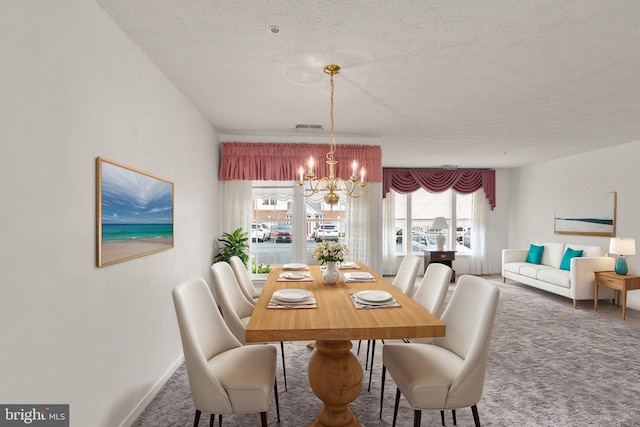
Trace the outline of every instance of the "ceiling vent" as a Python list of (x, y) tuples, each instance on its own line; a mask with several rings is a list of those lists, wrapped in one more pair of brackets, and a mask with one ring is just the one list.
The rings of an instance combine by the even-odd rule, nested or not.
[(323, 126), (318, 124), (297, 124), (295, 129), (298, 131), (321, 131), (323, 130)]

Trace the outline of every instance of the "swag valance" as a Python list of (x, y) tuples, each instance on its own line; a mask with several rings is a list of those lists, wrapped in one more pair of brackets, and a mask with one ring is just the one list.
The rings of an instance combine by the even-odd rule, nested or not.
[(462, 194), (471, 194), (482, 187), (493, 211), (496, 205), (495, 182), (495, 170), (465, 169), (448, 170), (438, 169), (417, 169), (395, 168), (383, 168), (383, 198), (392, 189), (400, 193), (409, 193), (421, 188), (433, 193), (442, 192), (451, 188)]
[[(313, 156), (315, 163), (314, 171), (319, 177), (328, 176), (329, 172), (326, 162), (326, 154), (329, 149), (329, 144), (287, 143), (250, 143), (224, 142), (222, 146), (222, 157), (219, 175), (219, 180), (262, 180), (291, 181), (299, 179), (299, 169), (302, 165), (306, 169), (309, 157)], [(351, 176), (353, 159), (358, 162), (358, 170), (364, 166), (365, 172), (365, 182), (382, 182), (381, 150), (379, 146), (357, 145), (338, 145), (334, 157), (338, 162), (336, 166), (336, 176), (345, 179)]]

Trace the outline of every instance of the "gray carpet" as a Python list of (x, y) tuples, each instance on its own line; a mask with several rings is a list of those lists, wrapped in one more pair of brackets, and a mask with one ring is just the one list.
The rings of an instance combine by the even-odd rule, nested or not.
[[(574, 310), (570, 301), (517, 285), (500, 285), (501, 293), (499, 309), (493, 336), (488, 370), (483, 397), (478, 405), (482, 426), (640, 426), (640, 327), (593, 312), (585, 302), (583, 309)], [(285, 393), (278, 362), (278, 381), (282, 427), (304, 427), (314, 419), (320, 407), (320, 403), (309, 388), (306, 375), (307, 360), (312, 351), (301, 345), (285, 345), (288, 389)], [(186, 371), (183, 365), (176, 372), (133, 426), (192, 426), (195, 409), (191, 401)], [(383, 419), (378, 418), (380, 386), (380, 364), (375, 364), (372, 391), (367, 393), (365, 382), (361, 396), (350, 406), (364, 427), (391, 426), (395, 386), (388, 376), (386, 385)], [(260, 426), (259, 415), (223, 416), (223, 426)], [(412, 426), (412, 411), (402, 398), (397, 426)], [(436, 411), (424, 411), (422, 426), (440, 426), (440, 414)], [(457, 411), (458, 426), (473, 426), (471, 410), (467, 408)], [(268, 413), (269, 425), (276, 425), (275, 404)], [(208, 414), (201, 419), (200, 426), (208, 426)], [(452, 425), (451, 413), (447, 413), (447, 426)], [(359, 357), (364, 362), (364, 350)], [(363, 380), (368, 381), (368, 370)], [(379, 345), (376, 354), (382, 353)]]

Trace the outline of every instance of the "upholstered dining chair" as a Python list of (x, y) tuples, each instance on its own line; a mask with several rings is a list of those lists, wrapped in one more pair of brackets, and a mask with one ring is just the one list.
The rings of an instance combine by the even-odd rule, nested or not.
[[(255, 303), (248, 300), (244, 295), (232, 268), (228, 262), (220, 261), (212, 265), (211, 268), (213, 275), (213, 285), (215, 294), (215, 298), (221, 308), (223, 317), (229, 328), (235, 336), (243, 345), (247, 344), (245, 338), (245, 330), (255, 307)], [(284, 350), (284, 343), (280, 342), (285, 392), (287, 388), (286, 372)]]
[[(436, 263), (431, 263), (427, 268), (419, 286), (415, 292), (412, 299), (432, 314), (439, 318), (442, 310), (453, 272), (451, 268), (444, 264)], [(433, 338), (414, 338), (402, 340), (405, 342), (433, 343)], [(381, 406), (380, 411), (382, 411), (382, 398), (384, 391), (385, 367), (383, 366), (381, 389)], [(370, 391), (372, 376), (372, 370), (370, 370), (369, 385), (368, 391)]]
[[(418, 271), (420, 265), (421, 259), (418, 255), (406, 255), (403, 259), (396, 275), (392, 283), (393, 286), (401, 290), (406, 295), (410, 297), (412, 296)], [(365, 369), (369, 368), (370, 374), (368, 390), (370, 392), (371, 383), (371, 379), (375, 354), (375, 340), (367, 340), (367, 347), (365, 365)], [(359, 353), (360, 341), (357, 348)]]
[(253, 284), (250, 276), (243, 261), (237, 256), (232, 256), (229, 261), (237, 281), (240, 286), (241, 290), (246, 298), (251, 302), (256, 303), (260, 295), (260, 291), (257, 290)]
[[(453, 271), (450, 267), (444, 264), (436, 263), (431, 263), (427, 268), (420, 284), (413, 296), (413, 300), (419, 304), (433, 315), (439, 318), (441, 314), (445, 299), (450, 283)], [(433, 338), (412, 338), (410, 342), (432, 343)]]
[(414, 255), (406, 255), (403, 259), (396, 275), (392, 283), (394, 287), (399, 288), (405, 295), (412, 297), (413, 292), (417, 275), (421, 260), (420, 256)]
[(446, 336), (435, 338), (433, 344), (410, 343), (394, 344), (386, 344), (383, 348), (383, 365), (397, 384), (393, 421), (395, 427), (400, 397), (402, 393), (414, 411), (414, 426), (420, 426), (421, 410), (440, 410), (444, 426), (444, 410), (454, 410), (465, 407), (471, 407), (476, 427), (480, 426), (477, 404), (482, 395), (486, 373), (490, 339), (496, 315), (499, 297), (499, 289), (485, 279), (476, 276), (464, 275), (459, 279), (451, 298), (441, 318), (446, 326)]
[(195, 278), (180, 284), (173, 289), (172, 294), (179, 327), (189, 382), (192, 396), (196, 410), (194, 426), (198, 426), (201, 412), (211, 413), (210, 426), (213, 426), (215, 414), (219, 414), (221, 423), (222, 414), (260, 413), (262, 426), (268, 426), (266, 414), (274, 391), (278, 421), (280, 420), (277, 386), (275, 379), (277, 352), (273, 346), (243, 346), (230, 331), (220, 314), (208, 285), (202, 278)]

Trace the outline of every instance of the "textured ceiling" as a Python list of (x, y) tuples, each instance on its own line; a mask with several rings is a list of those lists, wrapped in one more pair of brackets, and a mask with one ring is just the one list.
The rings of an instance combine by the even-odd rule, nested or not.
[[(196, 0), (98, 0), (96, 1), (212, 123), (224, 141), (299, 141), (317, 135), (320, 142), (328, 142), (329, 116), (329, 78), (322, 70), (324, 65), (335, 63), (343, 68), (335, 78), (335, 126), (337, 143), (381, 144), (384, 166), (437, 167), (447, 164), (462, 167), (515, 167), (640, 139), (640, 2), (636, 0), (525, 0), (442, 1)], [(295, 124), (322, 124), (324, 133), (295, 132)], [(269, 31), (272, 24), (280, 28), (278, 35)]]

